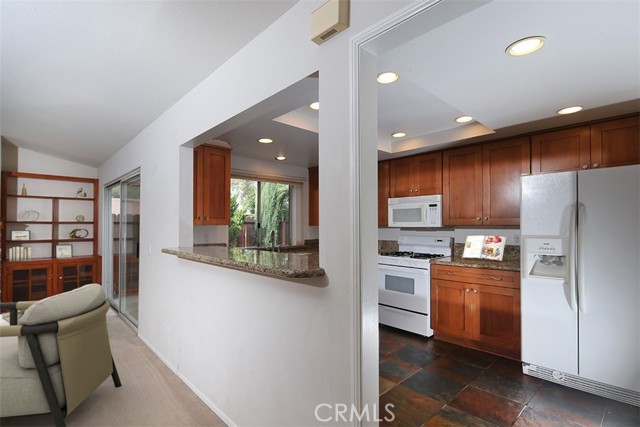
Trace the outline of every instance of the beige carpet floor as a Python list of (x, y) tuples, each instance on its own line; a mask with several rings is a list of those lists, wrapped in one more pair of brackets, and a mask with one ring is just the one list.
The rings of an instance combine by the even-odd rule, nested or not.
[[(211, 427), (226, 426), (223, 422), (139, 339), (134, 331), (112, 312), (109, 312), (107, 318), (112, 351), (123, 387), (115, 388), (110, 377), (99, 387), (72, 413), (66, 419), (67, 427), (102, 426), (177, 426), (202, 426)], [(51, 426), (54, 422), (49, 414), (33, 416), (4, 418), (0, 419), (0, 427), (18, 426)]]

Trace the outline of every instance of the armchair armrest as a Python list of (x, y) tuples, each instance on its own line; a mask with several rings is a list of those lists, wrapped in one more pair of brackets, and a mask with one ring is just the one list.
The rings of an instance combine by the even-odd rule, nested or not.
[(38, 301), (21, 301), (19, 302), (0, 302), (0, 310), (9, 310), (10, 314), (10, 325), (17, 325), (17, 315), (19, 310), (23, 311)]
[(8, 325), (4, 326), (0, 326), (0, 337), (20, 336), (22, 335), (21, 331), (22, 327), (22, 325)]
[(26, 309), (37, 302), (39, 301), (20, 301), (15, 303), (18, 310), (24, 310)]

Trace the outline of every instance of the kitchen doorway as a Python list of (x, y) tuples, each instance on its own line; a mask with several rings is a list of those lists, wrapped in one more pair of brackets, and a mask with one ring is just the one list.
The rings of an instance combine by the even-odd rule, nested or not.
[(105, 218), (104, 227), (105, 233), (103, 257), (104, 270), (104, 284), (110, 304), (124, 319), (137, 328), (138, 322), (140, 223), (140, 199), (141, 187), (140, 172), (136, 170), (105, 187)]

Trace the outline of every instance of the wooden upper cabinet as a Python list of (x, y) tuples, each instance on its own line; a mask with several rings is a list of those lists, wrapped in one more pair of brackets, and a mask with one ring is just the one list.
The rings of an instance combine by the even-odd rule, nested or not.
[(636, 164), (640, 164), (640, 116), (625, 118), (594, 124), (591, 127), (591, 168), (604, 167), (612, 167)]
[(530, 147), (528, 136), (513, 139), (443, 151), (443, 225), (519, 225), (520, 207), (520, 179), (521, 175), (530, 173)]
[(528, 136), (483, 145), (483, 210), (482, 225), (520, 225), (520, 176), (530, 174), (530, 144)]
[(590, 128), (588, 125), (574, 128), (555, 131), (534, 135), (531, 138), (531, 171), (533, 174), (588, 169), (591, 162), (590, 145)]
[(638, 116), (610, 120), (577, 127), (533, 135), (531, 139), (532, 168), (531, 172), (535, 174), (540, 173), (569, 171), (636, 164), (640, 163), (640, 120)]
[(229, 149), (202, 145), (194, 149), (194, 225), (228, 225), (230, 221), (230, 191), (231, 169), (231, 153)]
[(382, 161), (378, 163), (378, 226), (383, 227), (388, 227), (388, 209), (389, 187), (389, 167), (390, 161)]
[(437, 152), (391, 160), (389, 166), (389, 197), (401, 197), (442, 194), (442, 156), (441, 152)]
[(482, 206), (482, 180), (483, 176), (482, 161), (482, 146), (478, 145), (443, 151), (443, 225), (482, 225)]
[(319, 226), (319, 169), (317, 166), (308, 168), (309, 180), (309, 200), (308, 204), (309, 216), (309, 226)]

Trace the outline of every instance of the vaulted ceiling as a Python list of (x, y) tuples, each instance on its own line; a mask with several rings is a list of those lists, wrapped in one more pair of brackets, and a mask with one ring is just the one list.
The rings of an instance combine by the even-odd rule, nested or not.
[(295, 4), (297, 0), (133, 1), (44, 1), (2, 0), (0, 4), (1, 26), (1, 136), (18, 146), (96, 167), (132, 139), (148, 125)]

